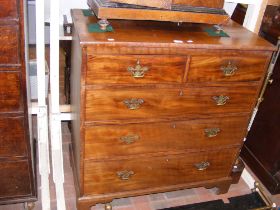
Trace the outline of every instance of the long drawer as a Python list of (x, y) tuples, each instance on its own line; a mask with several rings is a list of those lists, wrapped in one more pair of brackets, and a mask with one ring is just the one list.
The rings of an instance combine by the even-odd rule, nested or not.
[(104, 55), (100, 55), (96, 56), (92, 55), (88, 55), (88, 60), (87, 67), (88, 67), (86, 79), (86, 84), (90, 85), (93, 84), (136, 84), (155, 83), (182, 83), (186, 65), (187, 60), (186, 56), (173, 56), (151, 55), (124, 55), (120, 56)]
[(233, 162), (236, 157), (237, 152), (237, 148), (231, 148), (218, 151), (210, 151), (206, 152), (190, 153), (179, 155), (168, 155), (157, 157), (152, 157), (142, 156), (137, 158), (111, 161), (102, 161), (98, 162), (92, 161), (84, 161), (84, 195), (90, 195), (108, 193), (120, 192), (132, 190), (138, 190), (150, 188), (167, 186), (177, 184), (196, 182), (200, 182), (229, 176)]
[(0, 49), (1, 54), (0, 59), (0, 65), (7, 64), (19, 64), (19, 48), (20, 50), (19, 43), (18, 30), (18, 26), (0, 26), (0, 44), (1, 42)]
[(267, 56), (257, 56), (252, 57), (248, 56), (218, 56), (208, 55), (206, 56), (194, 56), (191, 58), (190, 69), (187, 78), (187, 82), (224, 82), (259, 81), (261, 78), (265, 70), (265, 65), (268, 63)]
[(31, 195), (30, 177), (29, 173), (29, 169), (28, 162), (25, 160), (22, 161), (12, 162), (7, 161), (3, 162), (0, 161), (0, 177), (1, 175), (0, 184), (0, 199), (2, 198), (6, 198), (20, 196), (26, 196)]
[(86, 121), (126, 120), (139, 119), (164, 118), (169, 117), (197, 117), (221, 114), (226, 114), (246, 112), (250, 112), (254, 103), (258, 87), (252, 85), (248, 86), (212, 87), (192, 87), (181, 89), (158, 89), (134, 88), (120, 89), (116, 88), (112, 89), (102, 89), (96, 90), (88, 89), (86, 93), (85, 106), (85, 117)]
[(245, 135), (246, 125), (248, 121), (248, 117), (232, 117), (201, 120), (181, 121), (177, 121), (161, 123), (130, 124), (124, 125), (110, 125), (86, 127), (85, 132), (85, 159), (96, 159), (113, 158), (119, 156), (135, 155), (159, 152), (163, 152), (183, 150), (197, 150), (222, 147), (232, 145), (240, 145)]
[(0, 157), (19, 156), (26, 156), (26, 150), (27, 152), (24, 126), (24, 118), (22, 117), (0, 117)]
[(0, 82), (0, 112), (15, 112), (22, 111), (23, 109), (22, 93), (21, 88), (21, 84), (20, 73), (16, 72), (0, 72), (0, 81), (4, 81), (5, 82)]
[(0, 21), (3, 18), (13, 19), (18, 18), (18, 9), (17, 0), (0, 0)]

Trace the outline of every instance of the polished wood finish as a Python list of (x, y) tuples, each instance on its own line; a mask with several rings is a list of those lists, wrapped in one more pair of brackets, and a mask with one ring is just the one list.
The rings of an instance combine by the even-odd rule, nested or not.
[[(228, 176), (231, 170), (232, 162), (236, 157), (236, 149), (230, 148), (217, 151), (213, 151), (175, 155), (156, 156), (152, 157), (138, 156), (133, 158), (102, 162), (92, 161), (86, 160), (84, 170), (85, 170), (84, 181), (84, 195), (96, 195), (143, 189), (160, 187), (162, 186), (204, 181)], [(200, 171), (196, 168), (195, 164), (203, 162), (204, 161), (211, 163), (208, 169)], [(116, 172), (129, 171), (134, 174), (126, 180), (122, 180)]]
[[(119, 156), (135, 155), (149, 153), (176, 151), (190, 151), (223, 148), (229, 145), (235, 145), (240, 146), (246, 131), (245, 126), (248, 122), (248, 116), (239, 116), (237, 117), (233, 117), (210, 119), (183, 121), (172, 121), (168, 122), (135, 124), (113, 125), (91, 126), (85, 128), (85, 159), (98, 159), (111, 158)], [(217, 136), (210, 137), (206, 135), (205, 129), (220, 128)]]
[[(126, 121), (133, 120), (145, 120), (161, 118), (176, 119), (179, 117), (184, 118), (189, 118), (206, 117), (210, 114), (223, 115), (231, 115), (237, 113), (249, 113), (254, 105), (256, 94), (258, 89), (256, 85), (238, 86), (237, 85), (228, 87), (224, 86), (217, 86), (213, 87), (209, 86), (186, 88), (154, 89), (150, 92), (150, 88), (125, 88), (100, 89), (96, 90), (92, 89), (87, 90), (85, 101), (85, 121), (107, 121), (122, 120)], [(142, 99), (144, 102), (135, 110), (130, 110), (124, 102), (127, 99)], [(228, 96), (229, 98), (226, 104), (219, 107), (213, 97), (222, 96)], [(244, 97), (239, 97), (241, 93)]]
[[(251, 81), (259, 81), (264, 72), (267, 58), (266, 56), (258, 55), (252, 55), (252, 57), (248, 54), (237, 56), (215, 56), (211, 55), (197, 56), (192, 57), (190, 65), (190, 70), (188, 74), (188, 82), (228, 82)], [(232, 75), (225, 75), (222, 68), (228, 67), (229, 63), (236, 68)]]
[(21, 83), (20, 73), (16, 72), (0, 72), (0, 81), (4, 81), (0, 83), (0, 96), (1, 94), (0, 101), (0, 112), (23, 112), (23, 102), (21, 88), (22, 90)]
[(30, 179), (29, 172), (28, 161), (24, 160), (20, 161), (12, 161), (0, 162), (0, 172), (1, 176), (0, 183), (1, 186), (0, 191), (0, 199), (6, 199), (10, 197), (23, 197), (30, 195), (32, 190), (30, 184), (31, 180)]
[(27, 88), (25, 56), (25, 41), (24, 18), (23, 12), (26, 1), (22, 0), (0, 0), (0, 187), (0, 204), (5, 204), (23, 202), (35, 201), (36, 197), (35, 162), (34, 153), (33, 148), (34, 148), (29, 131), (29, 126), (28, 102), (26, 88)]
[[(86, 210), (98, 203), (107, 203), (117, 198), (169, 191), (193, 187), (218, 188), (217, 193), (226, 193), (233, 181), (232, 170), (247, 132), (247, 126), (261, 88), (274, 47), (247, 30), (230, 22), (224, 29), (231, 37), (225, 38), (208, 36), (203, 30), (210, 25), (184, 24), (180, 25), (164, 22), (128, 21), (123, 20), (110, 22), (114, 29), (114, 33), (88, 33), (87, 24), (97, 22), (96, 17), (85, 17), (80, 10), (72, 10), (74, 32), (71, 77), (71, 101), (74, 118), (72, 125), (73, 140), (71, 156), (77, 192), (77, 206), (79, 210)], [(233, 64), (238, 67), (233, 74), (225, 75), (222, 67), (231, 70)], [(131, 74), (131, 70), (140, 71), (135, 75)], [(183, 42), (173, 42), (179, 39)]]
[[(96, 56), (92, 55), (88, 55), (88, 69), (87, 73), (86, 84), (90, 85), (97, 84), (105, 84), (103, 83), (112, 84), (144, 84), (149, 83), (153, 84), (158, 83), (182, 83), (186, 67), (187, 57), (181, 56), (165, 56), (155, 55), (157, 56), (149, 55), (126, 55), (118, 56), (100, 55)], [(145, 71), (143, 77), (136, 78), (127, 68), (133, 68), (137, 65), (137, 61), (139, 61), (139, 65), (143, 68), (147, 68), (147, 71)]]
[[(277, 58), (272, 75), (268, 79), (268, 85), (267, 85), (263, 96), (263, 100), (259, 107), (256, 117), (248, 134), (247, 139), (241, 152), (241, 156), (246, 163), (262, 183), (270, 192), (272, 194), (280, 194), (280, 157), (279, 153), (280, 149), (280, 132), (279, 128), (280, 120), (280, 112), (279, 108), (280, 100), (280, 57)], [(273, 23), (264, 21), (260, 31), (260, 34), (266, 39), (276, 45), (280, 35), (279, 20), (279, 7), (270, 7), (268, 6), (266, 11), (264, 20), (272, 19)]]
[(0, 0), (0, 19), (5, 18), (14, 19), (18, 18), (18, 0)]
[(0, 44), (1, 42), (0, 49), (0, 63), (1, 65), (6, 64), (19, 64), (20, 60), (19, 59), (19, 50), (20, 50), (19, 46), (18, 27), (19, 26), (1, 26), (0, 24)]
[(115, 4), (110, 5), (104, 0), (87, 0), (88, 4), (97, 16), (98, 18), (103, 19), (115, 19), (138, 20), (144, 20), (163, 21), (180, 22), (178, 23), (185, 22), (203, 23), (214, 24), (225, 24), (229, 20), (229, 16), (225, 12), (223, 9), (213, 9), (205, 7), (203, 8), (201, 7), (193, 8), (186, 6), (181, 12), (178, 5), (173, 5), (171, 10), (162, 9), (146, 8), (145, 9), (141, 8), (134, 8), (132, 5), (131, 8), (126, 6), (122, 7), (114, 5)]
[(25, 134), (24, 121), (23, 117), (0, 117), (0, 146), (1, 144), (0, 151), (0, 156), (3, 157), (15, 157), (13, 156), (23, 157), (27, 155), (27, 148), (25, 142)]

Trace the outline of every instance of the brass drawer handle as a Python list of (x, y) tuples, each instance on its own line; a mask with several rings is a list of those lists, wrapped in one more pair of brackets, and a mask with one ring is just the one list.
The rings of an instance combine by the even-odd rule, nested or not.
[(202, 162), (200, 163), (194, 164), (194, 165), (197, 169), (199, 171), (203, 171), (210, 167), (210, 163), (208, 162)]
[(131, 144), (140, 139), (141, 138), (137, 135), (126, 135), (128, 136), (124, 136), (120, 138), (121, 141), (127, 144)]
[(231, 76), (235, 74), (235, 73), (238, 69), (239, 68), (235, 65), (231, 63), (233, 62), (229, 61), (227, 65), (228, 66), (222, 66), (221, 68), (222, 72), (223, 70), (224, 76)]
[(130, 176), (134, 176), (132, 175), (136, 174), (132, 171), (124, 170), (126, 171), (121, 171), (117, 172), (117, 177), (118, 175), (119, 179), (127, 181), (128, 180), (132, 177)]
[(205, 134), (208, 138), (211, 138), (216, 137), (221, 130), (218, 128), (212, 128), (210, 129), (206, 129), (204, 130)]
[(140, 107), (144, 102), (144, 101), (143, 99), (139, 99), (134, 98), (130, 99), (126, 99), (122, 102), (127, 106), (128, 109), (133, 110), (139, 109)]
[(218, 106), (222, 106), (225, 105), (230, 98), (227, 96), (219, 95), (221, 96), (213, 96), (213, 100), (215, 101)]
[(128, 72), (130, 72), (132, 76), (132, 77), (137, 78), (143, 78), (145, 76), (145, 72), (149, 71), (149, 68), (148, 67), (144, 67), (140, 65), (140, 63), (139, 59), (138, 59), (135, 67), (129, 67), (127, 68)]

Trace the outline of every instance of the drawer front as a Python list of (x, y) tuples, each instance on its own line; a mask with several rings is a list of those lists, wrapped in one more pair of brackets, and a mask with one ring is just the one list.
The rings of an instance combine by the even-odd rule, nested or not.
[(86, 121), (126, 120), (159, 118), (176, 117), (198, 117), (205, 116), (209, 117), (209, 114), (225, 114), (246, 112), (250, 112), (256, 96), (257, 90), (257, 86), (233, 86), (229, 87), (200, 87), (186, 88), (182, 90), (176, 89), (155, 89), (151, 90), (142, 88), (143, 89), (117, 89), (87, 90), (86, 95), (86, 110), (85, 117)]
[(86, 79), (86, 84), (105, 84), (103, 83), (116, 84), (114, 83), (122, 84), (133, 83), (131, 84), (156, 83), (181, 83), (183, 79), (184, 74), (186, 65), (186, 57), (180, 56), (148, 56), (143, 55), (135, 56), (132, 55), (128, 56), (100, 56), (92, 56), (88, 55), (88, 67)]
[(237, 149), (233, 148), (231, 149), (224, 149), (220, 151), (203, 152), (178, 155), (166, 155), (163, 157), (146, 157), (124, 160), (93, 162), (95, 161), (85, 161), (84, 166), (84, 195), (120, 192), (132, 190), (143, 189), (167, 186), (178, 184), (205, 181), (219, 178), (228, 177), (230, 173), (232, 165), (236, 157)]
[(4, 18), (13, 19), (17, 18), (18, 16), (18, 9), (17, 0), (0, 0), (0, 19)]
[(148, 123), (144, 124), (112, 125), (87, 127), (85, 130), (85, 159), (95, 159), (112, 158), (118, 156), (136, 155), (140, 154), (171, 151), (186, 150), (197, 150), (221, 147), (232, 145), (239, 145), (243, 140), (248, 121), (248, 117), (230, 117), (226, 118), (220, 118), (205, 120), (181, 121), (165, 123)]
[(249, 57), (244, 55), (243, 57), (233, 57), (227, 56), (229, 57), (207, 56), (196, 56), (192, 57), (190, 66), (190, 70), (187, 77), (188, 82), (225, 82), (248, 81), (256, 81), (260, 80), (263, 75), (265, 70), (265, 66), (268, 60), (268, 58), (264, 56), (253, 57)]
[(20, 47), (19, 46), (18, 27), (16, 26), (0, 26), (0, 44), (1, 42), (0, 49), (0, 65), (5, 64), (19, 64), (19, 51)]
[(23, 117), (1, 117), (0, 120), (0, 157), (17, 156), (25, 156), (26, 154), (26, 149), (27, 151), (26, 145), (24, 127), (24, 121)]
[(26, 161), (20, 161), (16, 162), (0, 162), (0, 172), (1, 176), (0, 183), (1, 188), (0, 189), (0, 199), (5, 198), (20, 196), (26, 196), (31, 194), (31, 186), (29, 172), (28, 162)]
[(8, 72), (0, 72), (0, 112), (15, 112), (23, 110), (22, 99), (21, 88), (20, 73), (12, 72), (6, 73)]

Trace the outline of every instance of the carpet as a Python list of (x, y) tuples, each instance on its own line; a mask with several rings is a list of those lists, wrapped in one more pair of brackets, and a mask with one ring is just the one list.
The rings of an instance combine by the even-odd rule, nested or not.
[(230, 203), (225, 203), (221, 200), (218, 200), (188, 205), (175, 207), (170, 208), (166, 208), (163, 210), (247, 210), (255, 208), (258, 208), (266, 206), (265, 202), (262, 199), (257, 192), (254, 192), (254, 193), (246, 195), (235, 197), (229, 198)]

